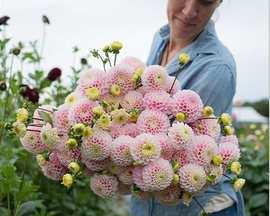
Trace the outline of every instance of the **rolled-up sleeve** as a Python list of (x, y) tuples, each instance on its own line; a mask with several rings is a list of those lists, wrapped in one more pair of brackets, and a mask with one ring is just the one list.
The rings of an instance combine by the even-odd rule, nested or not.
[(205, 106), (208, 105), (214, 108), (216, 117), (217, 116), (224, 112), (231, 112), (230, 108), (232, 103), (233, 98), (235, 93), (236, 83), (234, 72), (230, 67), (224, 64), (217, 65), (207, 66), (202, 69), (193, 80), (192, 84), (189, 88), (195, 91), (200, 95)]

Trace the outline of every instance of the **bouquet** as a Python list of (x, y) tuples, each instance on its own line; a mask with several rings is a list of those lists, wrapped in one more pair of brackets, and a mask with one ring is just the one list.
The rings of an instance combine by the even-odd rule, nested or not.
[[(95, 57), (102, 59), (103, 69), (91, 68), (81, 73), (75, 90), (65, 98), (65, 103), (55, 109), (49, 105), (44, 105), (37, 108), (31, 118), (26, 108), (18, 109), (17, 120), (13, 125), (14, 130), (20, 137), (21, 143), (26, 150), (36, 155), (37, 161), (44, 175), (53, 180), (58, 181), (68, 188), (75, 184), (78, 178), (89, 178), (89, 186), (94, 193), (103, 198), (110, 198), (116, 194), (132, 194), (145, 198), (153, 195), (162, 203), (175, 204), (181, 201), (188, 205), (190, 201), (209, 186), (218, 183), (223, 176), (230, 178), (236, 190), (240, 190), (246, 181), (238, 176), (241, 171), (241, 165), (238, 161), (240, 155), (240, 151), (237, 138), (234, 134), (231, 117), (225, 113), (218, 117), (214, 116), (214, 110), (209, 106), (203, 104), (201, 98), (194, 90), (182, 90), (176, 77), (169, 76), (164, 67), (156, 65), (148, 66), (138, 59), (133, 57), (126, 57), (116, 64), (116, 57), (122, 47), (121, 42), (115, 42), (103, 49), (104, 57), (96, 50), (92, 52)], [(179, 57), (179, 72), (190, 63), (189, 55), (182, 53)], [(109, 58), (114, 53), (114, 65)], [(107, 63), (111, 67), (106, 70)]]

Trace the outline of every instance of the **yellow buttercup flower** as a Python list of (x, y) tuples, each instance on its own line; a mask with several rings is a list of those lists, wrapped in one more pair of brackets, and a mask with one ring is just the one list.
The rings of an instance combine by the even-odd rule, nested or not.
[(230, 170), (234, 173), (238, 175), (240, 175), (241, 171), (241, 164), (237, 161), (233, 162), (232, 161), (230, 168)]
[(180, 182), (180, 178), (178, 174), (174, 174), (172, 182), (174, 182), (172, 183), (176, 185)]
[(230, 126), (225, 126), (224, 129), (225, 134), (228, 135), (233, 135), (234, 133), (234, 128)]
[(80, 167), (78, 163), (76, 162), (71, 162), (70, 164), (69, 162), (68, 169), (74, 173), (78, 173), (80, 169)]
[(69, 148), (69, 149), (73, 149), (77, 147), (78, 145), (77, 141), (75, 140), (77, 139), (71, 138), (70, 137), (66, 143)]
[(176, 120), (180, 122), (184, 122), (186, 119), (186, 115), (184, 113), (180, 112), (176, 114)]
[(232, 124), (232, 120), (231, 116), (227, 113), (223, 113), (220, 117), (220, 120), (224, 126), (228, 126)]
[(203, 109), (202, 113), (204, 117), (209, 117), (213, 115), (214, 111), (212, 107), (210, 106), (205, 106)]
[(121, 50), (123, 46), (124, 45), (120, 42), (118, 41), (114, 41), (111, 43), (111, 47), (112, 51), (116, 52), (120, 52), (118, 51)]
[(87, 89), (86, 88), (85, 93), (86, 97), (91, 100), (97, 100), (100, 96), (101, 93), (99, 89), (95, 87), (91, 87)]
[(84, 128), (83, 134), (83, 138), (84, 137), (92, 136), (93, 135), (93, 131), (91, 127), (87, 126)]
[(74, 131), (76, 135), (82, 135), (84, 131), (85, 127), (85, 125), (81, 123), (76, 123), (78, 124), (75, 124), (72, 128)]
[(188, 54), (186, 53), (181, 53), (179, 56), (179, 62), (182, 66), (183, 65), (187, 64), (190, 60), (190, 58)]
[(62, 184), (68, 188), (70, 188), (73, 183), (73, 178), (71, 174), (65, 174), (62, 179)]
[(235, 190), (236, 191), (240, 191), (243, 187), (246, 181), (245, 179), (241, 178), (240, 178), (236, 180), (233, 185)]
[(27, 109), (23, 108), (21, 108), (17, 110), (16, 120), (19, 122), (26, 122), (28, 118), (29, 113), (28, 113)]
[(221, 163), (222, 165), (223, 159), (221, 155), (214, 155), (212, 159), (213, 164), (217, 166), (219, 166)]

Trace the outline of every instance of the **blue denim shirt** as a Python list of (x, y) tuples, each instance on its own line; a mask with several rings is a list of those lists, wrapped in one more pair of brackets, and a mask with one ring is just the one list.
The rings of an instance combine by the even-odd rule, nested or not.
[[(190, 44), (177, 53), (173, 59), (167, 65), (167, 70), (169, 75), (174, 76), (178, 73), (178, 55), (183, 52), (188, 53), (192, 62), (188, 67), (181, 71), (178, 77), (182, 89), (191, 89), (197, 92), (201, 97), (204, 105), (209, 105), (213, 107), (217, 116), (224, 112), (231, 113), (232, 105), (232, 100), (235, 93), (236, 85), (236, 67), (234, 59), (229, 51), (219, 40), (216, 33), (214, 24), (211, 20), (198, 37)], [(160, 203), (153, 198), (147, 200), (143, 200), (132, 196), (131, 205), (132, 216), (178, 216), (182, 215), (189, 216), (198, 216), (202, 209), (193, 200), (188, 208), (183, 203), (173, 206), (168, 206)], [(221, 182), (214, 186), (209, 187), (207, 191), (197, 197), (197, 200), (204, 206), (210, 198), (220, 193), (226, 193), (235, 203), (235, 212), (228, 214), (240, 216), (244, 215), (243, 199), (241, 193), (236, 193), (232, 187), (228, 179), (224, 177)], [(169, 39), (169, 34), (170, 30), (168, 25), (165, 25), (155, 34), (147, 63), (147, 65), (151, 65), (160, 64), (163, 51)]]

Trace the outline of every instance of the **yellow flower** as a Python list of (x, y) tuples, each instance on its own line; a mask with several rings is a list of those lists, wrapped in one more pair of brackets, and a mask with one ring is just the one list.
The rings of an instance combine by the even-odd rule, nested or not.
[(234, 173), (238, 175), (240, 175), (241, 171), (241, 164), (237, 161), (233, 162), (232, 161), (230, 168), (230, 170)]
[(80, 167), (78, 163), (76, 162), (71, 162), (70, 164), (69, 162), (68, 169), (74, 173), (78, 173), (80, 169)]
[(213, 115), (214, 111), (212, 107), (210, 106), (206, 106), (204, 107), (202, 112), (204, 117), (209, 117)]
[(100, 116), (103, 114), (104, 114), (104, 110), (102, 106), (97, 106), (92, 109), (92, 110), (95, 115)]
[(212, 159), (213, 164), (217, 166), (219, 166), (221, 163), (222, 165), (223, 159), (221, 155), (214, 155)]
[(97, 120), (96, 125), (101, 128), (106, 130), (109, 129), (109, 128), (111, 124), (111, 120), (109, 115), (107, 114), (102, 114), (104, 115), (100, 115), (102, 116)]
[(232, 124), (232, 120), (231, 116), (227, 113), (223, 113), (222, 115), (221, 113), (220, 119), (222, 123), (224, 126), (228, 126)]
[(140, 79), (142, 74), (143, 74), (144, 69), (142, 68), (137, 68), (133, 74), (132, 79), (133, 82), (135, 83)]
[(184, 122), (186, 119), (186, 115), (184, 113), (180, 112), (176, 114), (176, 120), (180, 122)]
[(128, 121), (130, 116), (125, 110), (126, 109), (117, 109), (119, 110), (115, 110), (111, 112), (112, 120), (114, 123), (119, 124), (124, 124)]
[(183, 65), (187, 64), (190, 60), (190, 58), (188, 54), (186, 53), (181, 53), (179, 56), (179, 62), (182, 66)]
[(228, 135), (233, 135), (234, 133), (234, 128), (230, 126), (225, 126), (224, 129), (225, 134)]
[(74, 131), (76, 135), (82, 135), (84, 131), (85, 127), (85, 125), (81, 123), (76, 123), (78, 124), (75, 124), (72, 128)]
[(37, 156), (36, 154), (36, 159), (38, 164), (40, 165), (38, 166), (42, 166), (45, 165), (46, 161), (46, 160), (43, 155), (39, 154)]
[(240, 178), (236, 180), (233, 185), (235, 190), (236, 191), (237, 191), (241, 190), (244, 185), (246, 181), (245, 179), (241, 178)]
[(114, 96), (119, 96), (121, 93), (121, 89), (119, 85), (115, 84), (113, 85), (112, 85), (110, 89), (110, 93)]
[(65, 174), (62, 179), (62, 184), (68, 188), (72, 186), (71, 185), (73, 184), (73, 178), (71, 174)]
[(23, 137), (26, 133), (26, 127), (24, 123), (20, 122), (16, 121), (18, 122), (14, 122), (12, 125), (13, 128), (12, 129), (14, 133), (17, 133), (15, 134), (19, 137)]
[(29, 116), (27, 109), (23, 108), (21, 108), (17, 110), (17, 114), (16, 119), (18, 122), (26, 122), (28, 118), (28, 114)]
[(184, 192), (182, 198), (183, 204), (185, 204), (186, 206), (190, 206), (189, 205), (192, 200), (192, 195), (190, 193), (186, 192)]
[(85, 93), (86, 97), (91, 100), (96, 100), (100, 97), (100, 93), (101, 94), (99, 89), (95, 87), (92, 87), (87, 89), (86, 88)]
[(180, 181), (180, 178), (178, 174), (174, 174), (173, 178), (172, 182), (173, 180), (173, 184), (177, 185)]
[(77, 147), (78, 145), (77, 141), (75, 140), (77, 139), (71, 138), (70, 137), (66, 143), (69, 148), (69, 149), (73, 149)]
[(121, 50), (123, 46), (123, 44), (121, 42), (117, 41), (113, 41), (111, 45), (111, 48), (113, 52), (119, 52), (119, 50)]
[(110, 46), (109, 45), (105, 45), (102, 50), (104, 52), (109, 52), (110, 50)]
[(85, 137), (92, 136), (93, 135), (93, 131), (91, 127), (87, 126), (84, 128), (83, 135)]

